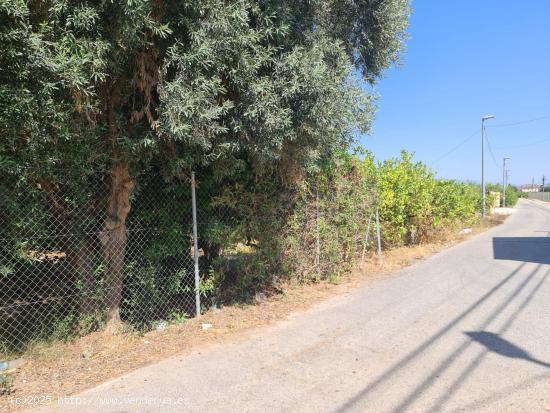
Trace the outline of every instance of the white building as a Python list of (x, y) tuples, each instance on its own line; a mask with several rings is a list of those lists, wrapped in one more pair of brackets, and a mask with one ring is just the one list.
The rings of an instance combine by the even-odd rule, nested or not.
[(540, 192), (540, 185), (532, 184), (528, 184), (526, 185), (522, 185), (521, 188), (521, 192), (525, 193), (534, 192)]

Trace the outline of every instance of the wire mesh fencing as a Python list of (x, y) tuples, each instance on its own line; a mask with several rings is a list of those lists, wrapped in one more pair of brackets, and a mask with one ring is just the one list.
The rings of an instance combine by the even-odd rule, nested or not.
[(301, 191), (301, 199), (296, 208), (287, 228), (288, 252), (291, 256), (289, 261), (294, 263), (294, 271), (301, 280), (306, 281), (311, 280), (334, 279), (348, 272), (359, 262), (364, 261), (367, 253), (374, 251), (377, 225), (374, 187), (366, 187), (348, 171), (344, 170), (338, 176), (335, 182), (320, 182), (314, 180)]
[(132, 190), (130, 211), (124, 222), (114, 221), (107, 204), (111, 189), (110, 182), (70, 179), (71, 185), (57, 186), (44, 181), (29, 184), (25, 181), (0, 185), (0, 360), (21, 353), (36, 343), (64, 340), (102, 329), (110, 321), (119, 319), (125, 327), (141, 331), (164, 328), (168, 324), (182, 322), (213, 306), (233, 300), (247, 300), (276, 277), (291, 276), (305, 282), (335, 277), (346, 271), (375, 246), (375, 196), (354, 181), (348, 170), (344, 179), (320, 183), (314, 178), (290, 193), (276, 189), (248, 187), (239, 181), (217, 182), (208, 174), (188, 177), (175, 182), (152, 178)]
[(550, 202), (550, 192), (529, 192), (528, 194), (528, 198), (547, 202)]
[(167, 323), (180, 321), (196, 315), (196, 297), (192, 223), (191, 184), (187, 182), (174, 185), (163, 185), (158, 182), (134, 191), (131, 211), (124, 225), (113, 226), (103, 202), (108, 195), (108, 188), (101, 184), (84, 193), (61, 189), (44, 182), (31, 185), (16, 184), (2, 187), (0, 206), (0, 357), (20, 353), (34, 343), (38, 342), (64, 339), (99, 329), (105, 321), (114, 315), (133, 328), (144, 330), (160, 327)]

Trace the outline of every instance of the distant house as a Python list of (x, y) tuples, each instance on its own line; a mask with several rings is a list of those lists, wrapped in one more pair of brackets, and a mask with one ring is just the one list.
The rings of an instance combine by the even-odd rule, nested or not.
[(534, 192), (540, 192), (541, 187), (540, 185), (532, 184), (528, 184), (526, 185), (522, 185), (521, 188), (521, 192), (525, 193)]

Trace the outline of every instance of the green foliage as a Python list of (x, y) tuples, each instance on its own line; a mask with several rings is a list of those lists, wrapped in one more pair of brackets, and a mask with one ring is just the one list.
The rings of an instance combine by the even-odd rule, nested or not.
[(435, 190), (435, 180), (431, 171), (423, 164), (419, 162), (413, 162), (411, 153), (402, 152), (400, 158), (387, 160), (381, 164), (378, 170), (379, 214), (384, 235), (384, 240), (387, 245), (391, 246), (417, 242), (428, 236), (426, 232), (430, 227), (429, 223), (431, 218), (432, 196)]
[(188, 320), (189, 316), (187, 313), (175, 310), (173, 310), (169, 313), (168, 318), (168, 323), (173, 324), (180, 324), (184, 323)]
[(421, 243), (434, 238), (439, 232), (452, 227), (459, 223), (470, 224), (475, 219), (480, 197), (477, 187), (470, 185), (447, 180), (437, 180), (432, 171), (423, 163), (413, 161), (412, 154), (404, 151), (399, 158), (388, 160), (382, 163), (378, 169), (378, 203), (384, 244), (389, 247)]
[(318, 172), (310, 175), (303, 183), (296, 195), (295, 206), (288, 219), (287, 226), (284, 232), (285, 259), (291, 275), (301, 281), (337, 278), (341, 274), (347, 272), (353, 266), (358, 253), (362, 248), (368, 222), (374, 211), (373, 205), (375, 201), (374, 189), (375, 181), (375, 170), (373, 158), (369, 153), (363, 153), (364, 159), (342, 152), (336, 159), (324, 162)]
[(126, 281), (127, 285), (122, 308), (122, 317), (139, 330), (148, 330), (159, 320), (173, 319), (176, 314), (182, 314), (190, 312), (190, 308), (179, 308), (184, 303), (190, 303), (194, 301), (177, 299), (178, 295), (195, 296), (192, 288), (183, 281), (188, 278), (184, 269), (180, 272), (174, 271), (164, 272), (161, 262), (144, 266), (134, 263), (129, 264), (126, 269)]
[[(521, 195), (521, 192), (515, 186), (509, 185), (505, 188), (506, 192), (506, 207), (514, 207)], [(486, 185), (486, 187), (488, 192), (494, 192), (500, 194), (500, 206), (503, 206), (503, 188), (501, 184), (494, 184), (490, 183)], [(492, 205), (492, 203), (488, 203), (488, 205)]]
[(21, 1), (0, 2), (0, 16), (4, 23), (0, 29), (0, 62), (2, 69), (0, 87), (0, 123), (3, 133), (0, 166), (23, 179), (50, 178), (57, 185), (71, 183), (63, 177), (68, 170), (73, 176), (107, 172), (113, 157), (135, 163), (134, 174), (139, 175), (138, 165), (157, 157), (169, 161), (172, 171), (245, 152), (247, 157), (268, 165), (287, 156), (302, 167), (330, 151), (345, 147), (356, 128), (368, 130), (373, 112), (372, 99), (355, 80), (353, 65), (371, 82), (380, 77), (384, 69), (397, 62), (405, 41), (409, 12), (408, 0), (369, 2), (316, 1), (310, 2), (241, 0), (229, 3), (221, 0), (194, 1), (72, 2), (51, 0), (31, 6)]
[[(304, 279), (311, 278), (312, 270), (299, 268), (289, 258), (301, 250), (295, 230), (309, 232), (304, 237), (311, 246), (311, 220), (304, 228), (298, 217), (311, 218), (311, 196), (320, 190), (320, 235), (324, 246), (318, 277), (334, 274), (340, 260), (350, 264), (359, 247), (370, 197), (361, 199), (374, 182), (372, 160), (361, 162), (346, 153), (358, 132), (368, 132), (373, 119), (375, 96), (362, 82), (375, 82), (403, 51), (410, 9), (408, 0), (370, 1), (313, 0), (308, 2), (263, 0), (177, 0), (114, 2), (49, 0), (38, 2), (0, 1), (0, 239), (0, 287), (12, 300), (35, 301), (36, 296), (55, 297), (60, 293), (75, 297), (67, 305), (51, 304), (51, 322), (45, 322), (40, 307), (28, 312), (19, 333), (0, 320), (0, 331), (40, 340), (53, 336), (60, 338), (98, 327), (103, 320), (102, 308), (81, 312), (89, 296), (97, 307), (103, 297), (91, 291), (124, 291), (110, 306), (121, 311), (122, 318), (139, 327), (150, 327), (151, 320), (166, 319), (169, 314), (193, 313), (191, 308), (176, 308), (176, 301), (193, 296), (191, 274), (182, 270), (189, 258), (190, 220), (175, 207), (188, 202), (188, 172), (197, 171), (202, 198), (200, 225), (201, 268), (212, 270), (200, 292), (204, 295), (233, 290), (241, 297), (296, 269)], [(118, 238), (117, 257), (108, 260), (107, 239), (114, 227), (131, 230), (127, 243)], [(60, 265), (35, 257), (43, 251), (61, 252)], [(26, 287), (38, 278), (44, 291), (34, 292)]]
[(11, 393), (13, 389), (15, 379), (13, 373), (14, 372), (0, 370), (0, 396), (2, 396), (7, 395)]
[(470, 225), (474, 223), (479, 207), (480, 190), (477, 185), (462, 183), (450, 180), (437, 180), (434, 195), (433, 205), (434, 207), (434, 227), (439, 228), (446, 226), (452, 227), (458, 223), (466, 225)]
[(517, 188), (511, 185), (509, 185), (505, 188), (506, 192), (506, 207), (514, 207), (516, 204), (521, 195), (521, 194)]
[[(461, 225), (472, 225), (477, 219), (480, 199), (478, 186), (436, 178), (425, 164), (414, 161), (411, 153), (403, 152), (400, 157), (377, 164), (368, 152), (359, 151), (352, 155), (348, 152), (340, 152), (337, 156), (318, 164), (318, 168), (305, 176), (290, 190), (282, 192), (276, 187), (250, 181), (245, 184), (231, 184), (222, 196), (215, 198), (217, 206), (224, 205), (235, 221), (226, 224), (223, 236), (214, 231), (214, 242), (223, 246), (213, 265), (210, 280), (221, 301), (234, 297), (244, 298), (278, 279), (290, 278), (300, 281), (314, 281), (322, 279), (335, 279), (352, 268), (365, 249), (370, 251), (374, 233), (373, 217), (379, 209), (384, 247), (392, 247), (428, 242)], [(249, 239), (248, 248), (231, 248), (236, 244), (243, 245)], [(369, 245), (364, 244), (369, 230)]]
[(374, 2), (367, 0), (330, 0), (312, 2), (320, 6), (318, 13), (321, 26), (334, 36), (342, 40), (348, 53), (352, 57), (355, 64), (362, 72), (364, 77), (373, 82), (380, 75), (383, 68), (399, 61), (399, 56), (404, 47), (407, 37), (406, 30), (411, 9), (409, 0), (389, 0)]

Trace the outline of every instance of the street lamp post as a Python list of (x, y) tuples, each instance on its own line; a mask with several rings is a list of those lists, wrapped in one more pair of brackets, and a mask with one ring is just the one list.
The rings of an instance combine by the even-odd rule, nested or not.
[(511, 159), (508, 157), (504, 157), (503, 160), (503, 203), (503, 207), (506, 207), (506, 189), (507, 185), (506, 174), (506, 161)]
[(482, 218), (486, 217), (485, 216), (486, 202), (485, 180), (484, 159), (484, 122), (495, 117), (492, 115), (486, 115), (481, 118), (481, 180), (482, 186), (481, 190), (482, 192)]

